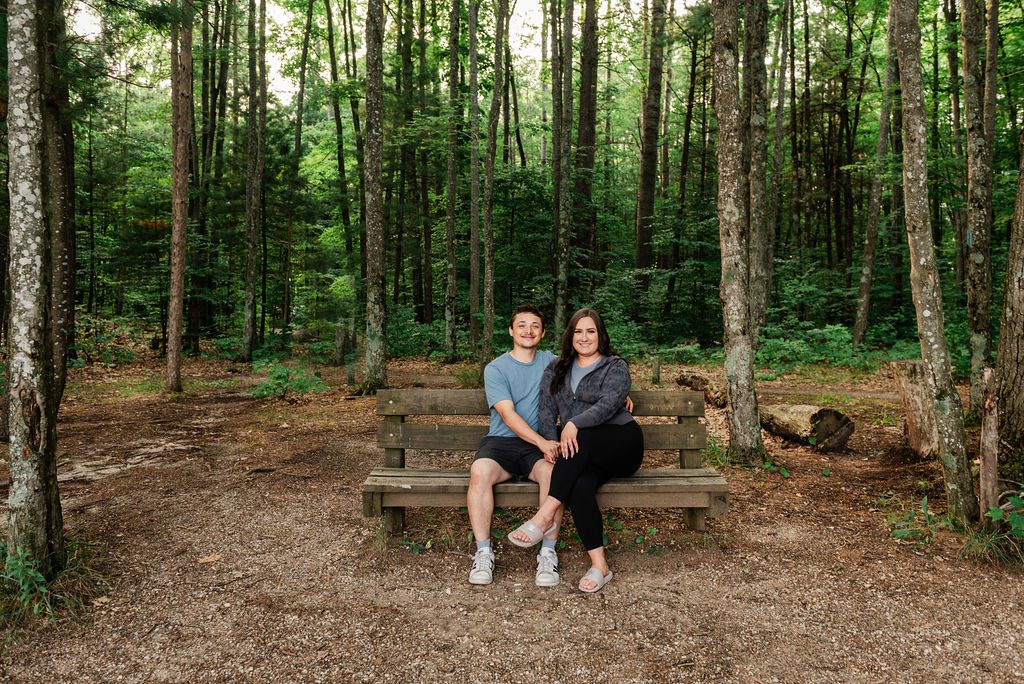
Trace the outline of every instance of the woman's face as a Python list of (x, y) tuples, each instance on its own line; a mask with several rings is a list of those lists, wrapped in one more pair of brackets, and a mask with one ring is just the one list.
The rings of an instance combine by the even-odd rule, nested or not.
[(573, 347), (579, 356), (583, 358), (588, 358), (598, 354), (599, 342), (597, 326), (592, 318), (585, 317), (580, 319), (577, 323), (573, 333)]

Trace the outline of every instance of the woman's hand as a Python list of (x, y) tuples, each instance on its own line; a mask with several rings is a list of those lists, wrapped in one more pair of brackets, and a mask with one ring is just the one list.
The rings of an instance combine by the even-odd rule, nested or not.
[(560, 439), (560, 447), (563, 458), (570, 458), (578, 452), (579, 448), (577, 440), (578, 429), (570, 420), (562, 428)]
[(559, 456), (560, 446), (559, 442), (552, 440), (544, 440), (539, 447), (543, 455), (544, 460), (552, 464), (556, 462)]

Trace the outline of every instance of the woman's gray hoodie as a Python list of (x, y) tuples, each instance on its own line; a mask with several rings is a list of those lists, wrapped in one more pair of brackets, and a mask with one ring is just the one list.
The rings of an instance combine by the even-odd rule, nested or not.
[(605, 423), (626, 424), (633, 418), (623, 407), (631, 386), (631, 379), (627, 362), (619, 356), (610, 356), (599, 359), (597, 367), (580, 380), (575, 393), (571, 389), (570, 380), (567, 376), (562, 386), (554, 396), (551, 392), (551, 384), (557, 359), (548, 366), (541, 379), (538, 433), (546, 439), (555, 440), (559, 437), (555, 421), (560, 417), (562, 425), (571, 420), (578, 429), (594, 427)]

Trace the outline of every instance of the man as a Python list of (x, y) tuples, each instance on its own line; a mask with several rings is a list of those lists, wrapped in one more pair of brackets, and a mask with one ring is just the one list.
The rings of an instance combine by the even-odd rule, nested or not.
[[(485, 390), (491, 415), (489, 432), (484, 438), (470, 470), (470, 482), (467, 494), (467, 507), (477, 548), (469, 578), (470, 584), (485, 585), (493, 581), (494, 555), (490, 537), (491, 522), (494, 506), (493, 485), (514, 478), (531, 480), (539, 484), (540, 503), (546, 499), (553, 465), (558, 456), (559, 442), (545, 439), (537, 433), (541, 375), (556, 355), (537, 348), (545, 333), (542, 312), (534, 306), (524, 305), (513, 311), (509, 328), (514, 348), (487, 364), (484, 373)], [(535, 583), (541, 587), (558, 586), (559, 578), (555, 546), (562, 513), (560, 508), (554, 524), (544, 537), (539, 555)]]

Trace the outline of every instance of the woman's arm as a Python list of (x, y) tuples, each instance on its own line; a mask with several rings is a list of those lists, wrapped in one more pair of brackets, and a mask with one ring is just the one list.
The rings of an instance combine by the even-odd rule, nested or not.
[(578, 428), (587, 428), (596, 426), (606, 422), (622, 410), (631, 385), (631, 379), (628, 366), (622, 358), (615, 358), (610, 360), (609, 367), (605, 372), (600, 388), (598, 401), (592, 406), (580, 414), (572, 418), (571, 422)]

